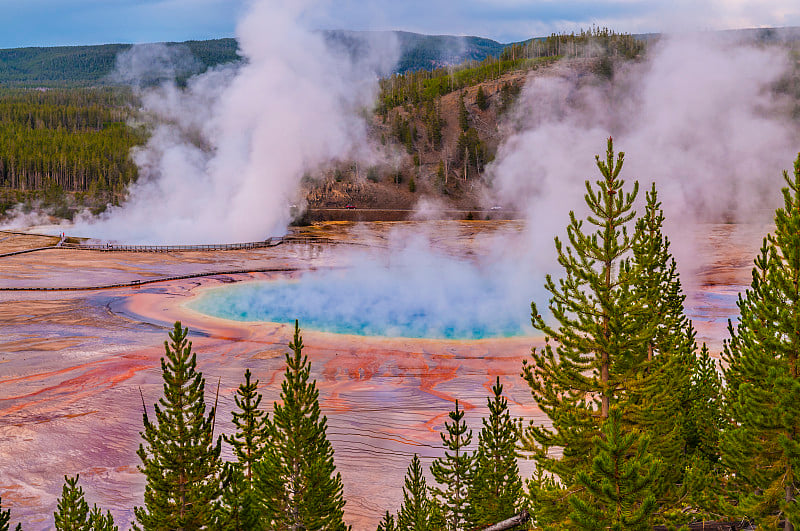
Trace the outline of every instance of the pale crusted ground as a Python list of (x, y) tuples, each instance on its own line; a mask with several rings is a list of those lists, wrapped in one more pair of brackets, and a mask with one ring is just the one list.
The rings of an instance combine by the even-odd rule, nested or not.
[[(0, 494), (14, 521), (21, 519), (27, 529), (49, 529), (64, 475), (79, 473), (89, 502), (111, 509), (124, 529), (131, 518), (131, 507), (141, 502), (143, 479), (136, 469), (141, 419), (140, 388), (149, 407), (158, 399), (161, 387), (159, 361), (167, 331), (177, 318), (190, 327), (200, 366), (206, 377), (209, 404), (219, 382), (219, 432), (231, 431), (230, 409), (245, 366), (261, 380), (266, 405), (277, 399), (290, 330), (284, 325), (235, 323), (198, 315), (181, 306), (197, 289), (227, 282), (273, 278), (281, 272), (214, 276), (119, 289), (48, 292), (0, 292)], [(534, 419), (538, 413), (518, 372), (535, 339), (525, 338), (468, 342), (369, 338), (304, 332), (305, 345), (319, 387), (345, 489), (347, 520), (357, 529), (373, 529), (382, 511), (398, 509), (403, 475), (413, 452), (420, 453), (425, 464), (440, 453), (439, 431), (455, 397), (467, 408), (469, 421), (477, 431), (490, 386), (499, 375), (516, 414)], [(301, 269), (345, 265), (350, 247), (387, 248), (392, 228), (417, 232), (421, 225), (390, 223), (362, 224), (333, 223), (299, 231), (326, 239), (254, 251), (152, 254), (51, 250), (0, 258), (0, 287), (41, 286), (91, 286), (201, 272), (271, 268)], [(765, 227), (738, 228), (727, 224), (697, 228), (701, 252), (687, 302), (700, 338), (719, 351), (728, 316), (735, 315), (736, 294), (749, 282), (749, 269)], [(519, 231), (516, 222), (472, 223), (450, 222), (424, 225), (434, 248), (462, 256), (485, 253), (492, 234)], [(0, 232), (0, 253), (54, 242), (35, 237), (17, 241)]]

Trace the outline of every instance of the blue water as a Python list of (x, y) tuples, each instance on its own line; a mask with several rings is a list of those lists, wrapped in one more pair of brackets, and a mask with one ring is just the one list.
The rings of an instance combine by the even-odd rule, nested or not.
[(447, 271), (431, 280), (431, 272), (420, 274), (410, 271), (350, 270), (310, 273), (298, 279), (236, 284), (208, 290), (189, 304), (190, 308), (205, 314), (237, 321), (291, 323), (298, 318), (301, 328), (334, 333), (373, 336), (470, 340), (527, 335), (532, 332), (529, 322), (529, 299), (523, 297), (512, 303), (503, 282), (468, 270)]

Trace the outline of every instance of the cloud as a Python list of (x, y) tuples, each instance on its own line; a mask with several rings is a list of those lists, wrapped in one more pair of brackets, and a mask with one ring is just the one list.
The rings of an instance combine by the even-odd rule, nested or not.
[(504, 42), (516, 41), (561, 31), (574, 31), (594, 25), (607, 26), (618, 31), (631, 32), (671, 32), (768, 26), (800, 25), (800, 6), (795, 0), (646, 0), (541, 0), (531, 1), (509, 0), (465, 0), (456, 4), (446, 0), (394, 2), (389, 0), (345, 0), (327, 9), (323, 8), (315, 14), (315, 23), (332, 28), (345, 27), (353, 29), (402, 29), (427, 33), (448, 33), (485, 36)]
[(245, 6), (245, 0), (30, 0), (0, 0), (0, 8), (5, 24), (4, 30), (0, 36), (0, 47), (79, 45), (113, 43), (133, 43), (178, 41), (227, 37), (233, 34), (235, 23)]
[[(375, 30), (398, 29), (436, 34), (478, 35), (506, 43), (562, 31), (574, 31), (595, 24), (626, 32), (671, 32), (754, 27), (800, 25), (800, 4), (795, 0), (466, 0), (456, 2), (450, 0), (327, 0), (312, 11), (303, 14), (304, 19), (313, 28)], [(237, 20), (249, 4), (246, 0), (0, 0), (0, 8), (7, 26), (0, 38), (0, 46), (79, 44), (118, 42), (153, 42), (225, 37), (232, 34)]]

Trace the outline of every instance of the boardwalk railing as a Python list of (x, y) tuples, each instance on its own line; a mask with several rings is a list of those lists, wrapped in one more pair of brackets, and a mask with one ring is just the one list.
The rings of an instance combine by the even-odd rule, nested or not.
[(263, 241), (240, 243), (214, 244), (192, 245), (126, 245), (106, 243), (107, 244), (86, 244), (62, 243), (60, 248), (65, 249), (90, 250), (96, 251), (119, 252), (174, 252), (207, 251), (241, 250), (273, 247), (283, 243), (284, 238), (269, 238)]

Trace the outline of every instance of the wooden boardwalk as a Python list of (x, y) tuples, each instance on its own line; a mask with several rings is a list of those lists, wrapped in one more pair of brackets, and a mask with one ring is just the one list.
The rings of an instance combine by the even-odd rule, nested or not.
[(149, 253), (170, 252), (215, 251), (240, 250), (255, 249), (273, 247), (279, 245), (286, 240), (281, 237), (276, 237), (256, 242), (213, 244), (191, 245), (139, 245), (117, 244), (108, 243), (104, 244), (63, 243), (57, 248), (66, 249), (99, 251), (104, 252), (145, 252)]

